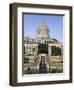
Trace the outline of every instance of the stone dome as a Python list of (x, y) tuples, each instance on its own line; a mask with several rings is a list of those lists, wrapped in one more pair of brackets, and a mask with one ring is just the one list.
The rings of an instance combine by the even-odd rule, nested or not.
[(38, 28), (37, 33), (37, 38), (49, 38), (49, 31), (48, 27), (45, 22), (46, 21), (42, 21)]

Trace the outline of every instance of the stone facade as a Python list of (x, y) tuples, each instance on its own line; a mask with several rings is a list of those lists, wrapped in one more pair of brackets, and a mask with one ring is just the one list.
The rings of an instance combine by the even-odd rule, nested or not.
[[(34, 60), (33, 58), (32, 63), (33, 61), (32, 66), (34, 62), (36, 66), (34, 66), (38, 69), (39, 69), (39, 65), (38, 67), (40, 61), (38, 60), (42, 60), (40, 59), (42, 55), (43, 56), (45, 57), (45, 61), (48, 69), (51, 67), (48, 65), (50, 61), (50, 59), (52, 59), (52, 46), (59, 47), (61, 50), (61, 56), (63, 56), (63, 43), (61, 43), (57, 40), (53, 38), (50, 37), (50, 32), (48, 27), (44, 21), (39, 25), (39, 26), (37, 30), (37, 34), (36, 38), (34, 38), (24, 37), (24, 52), (25, 56), (32, 55), (34, 56)], [(39, 43), (48, 44), (48, 55), (40, 54), (38, 52), (38, 47)], [(57, 60), (57, 56), (55, 56), (56, 58)], [(27, 67), (29, 64), (31, 63), (27, 64)], [(55, 59), (52, 60), (53, 62), (54, 60)]]
[[(44, 23), (46, 22), (42, 22), (38, 28), (37, 32), (37, 36), (38, 37), (34, 38), (25, 37), (24, 40), (25, 54), (37, 54), (38, 52), (38, 44), (41, 43), (47, 43), (48, 45), (49, 56), (50, 54), (51, 56), (51, 47), (53, 46), (60, 47), (61, 48), (61, 52), (63, 48), (63, 44), (61, 43), (57, 40), (55, 39), (51, 38), (50, 39), (49, 30), (46, 24)], [(33, 50), (34, 49), (36, 50)], [(62, 52), (62, 53), (63, 53), (64, 52)]]

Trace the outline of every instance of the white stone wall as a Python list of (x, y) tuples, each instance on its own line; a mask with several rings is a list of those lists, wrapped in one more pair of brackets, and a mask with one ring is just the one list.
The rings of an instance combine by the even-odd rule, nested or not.
[[(38, 52), (38, 44), (32, 43), (33, 44), (29, 43), (25, 43), (27, 44), (24, 43), (25, 51), (25, 54), (37, 54)], [(60, 47), (61, 48), (61, 52), (63, 55), (63, 44), (61, 43), (55, 43), (57, 44), (53, 43), (49, 43), (48, 46), (48, 53), (50, 57), (52, 51), (51, 50), (52, 45), (53, 46)], [(45, 40), (42, 41), (41, 39), (40, 43), (45, 43)], [(47, 43), (47, 40), (46, 41)], [(35, 50), (34, 51), (34, 49), (35, 49)]]
[(24, 44), (25, 50), (25, 54), (37, 54), (38, 50), (38, 44)]

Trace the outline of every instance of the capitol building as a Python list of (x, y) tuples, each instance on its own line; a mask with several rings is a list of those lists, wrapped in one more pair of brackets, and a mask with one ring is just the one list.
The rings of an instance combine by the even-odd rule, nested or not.
[[(51, 38), (50, 36), (51, 30), (49, 30), (48, 25), (44, 22), (46, 21), (42, 21), (40, 25), (38, 26), (37, 30), (36, 34), (37, 33), (36, 37), (35, 38), (25, 37), (24, 38), (24, 74), (28, 74), (43, 73), (50, 73), (63, 72), (63, 43), (62, 43), (57, 40), (55, 39), (57, 38)], [(41, 66), (44, 65), (46, 66)]]

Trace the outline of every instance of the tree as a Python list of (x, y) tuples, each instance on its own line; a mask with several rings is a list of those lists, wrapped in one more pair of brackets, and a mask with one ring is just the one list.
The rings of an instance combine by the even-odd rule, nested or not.
[(25, 57), (24, 58), (24, 63), (28, 63), (29, 62), (29, 58)]
[(48, 54), (48, 44), (42, 44), (44, 43), (38, 45), (38, 53), (43, 53)]
[(56, 56), (61, 55), (61, 48), (54, 46), (52, 46), (52, 51), (51, 49), (52, 53), (52, 56)]

